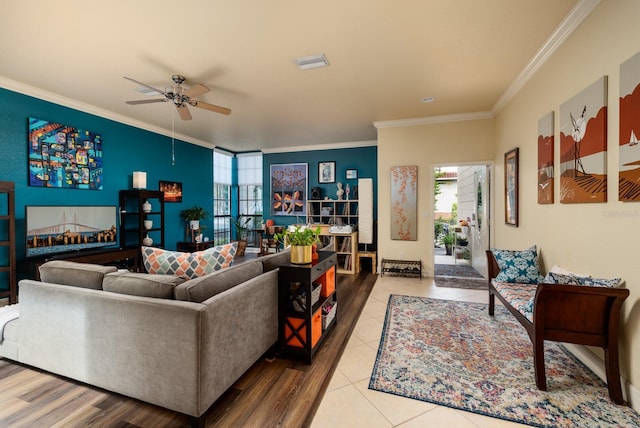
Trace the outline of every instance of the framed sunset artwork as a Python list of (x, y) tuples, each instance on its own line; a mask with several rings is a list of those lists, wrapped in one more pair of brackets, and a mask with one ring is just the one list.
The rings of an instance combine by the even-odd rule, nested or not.
[(625, 202), (640, 201), (640, 146), (639, 142), (640, 132), (640, 88), (640, 52), (620, 65), (620, 97), (619, 152), (619, 200)]
[(594, 203), (607, 202), (607, 78), (605, 75), (560, 106), (560, 203)]

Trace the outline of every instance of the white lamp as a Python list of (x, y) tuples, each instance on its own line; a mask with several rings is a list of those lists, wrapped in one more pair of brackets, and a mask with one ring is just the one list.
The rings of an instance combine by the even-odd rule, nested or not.
[(147, 183), (147, 176), (146, 172), (137, 171), (133, 171), (133, 188), (138, 189), (146, 189)]

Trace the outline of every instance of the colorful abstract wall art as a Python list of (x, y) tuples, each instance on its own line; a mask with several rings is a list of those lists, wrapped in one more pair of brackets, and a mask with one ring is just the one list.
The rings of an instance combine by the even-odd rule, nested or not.
[(28, 153), (29, 169), (29, 185), (39, 187), (69, 188), (99, 190), (103, 189), (102, 142), (101, 136), (94, 132), (30, 117), (28, 121), (29, 131), (29, 149)]
[(550, 112), (538, 121), (538, 187), (537, 191), (539, 204), (552, 204), (554, 201), (554, 112)]
[(407, 166), (399, 166), (391, 168), (391, 239), (396, 240), (413, 241), (417, 240), (417, 179), (418, 167), (414, 165)]
[(620, 66), (620, 97), (619, 152), (619, 200), (625, 202), (640, 201), (640, 146), (638, 138), (640, 134), (640, 52), (629, 59)]
[(271, 215), (306, 216), (306, 202), (308, 171), (308, 165), (305, 163), (296, 163), (292, 164), (273, 164), (270, 166), (271, 202)]
[(572, 98), (560, 106), (560, 203), (589, 203), (606, 202), (607, 196), (607, 77), (604, 76)]

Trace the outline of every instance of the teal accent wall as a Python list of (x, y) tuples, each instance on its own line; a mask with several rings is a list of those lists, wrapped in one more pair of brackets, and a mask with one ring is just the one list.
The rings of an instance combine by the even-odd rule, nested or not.
[(289, 225), (305, 219), (294, 216), (275, 216), (271, 214), (270, 166), (274, 164), (303, 163), (308, 163), (308, 180), (307, 199), (312, 187), (320, 187), (322, 191), (322, 198), (328, 197), (336, 200), (337, 183), (323, 184), (318, 183), (318, 162), (336, 161), (336, 182), (341, 182), (345, 185), (349, 184), (352, 189), (357, 183), (357, 179), (346, 180), (346, 169), (358, 169), (358, 178), (373, 178), (373, 199), (374, 221), (377, 220), (377, 146), (367, 146), (365, 147), (280, 153), (263, 154), (263, 167), (264, 201), (263, 210), (265, 219), (273, 219), (276, 225)]
[[(0, 181), (15, 181), (16, 200), (17, 258), (22, 259), (25, 255), (24, 205), (118, 205), (118, 190), (132, 188), (132, 171), (147, 171), (147, 189), (157, 190), (159, 180), (164, 180), (181, 182), (183, 187), (183, 201), (179, 203), (165, 203), (165, 239), (167, 249), (176, 249), (176, 242), (185, 240), (185, 226), (179, 215), (180, 210), (197, 204), (203, 206), (212, 214), (213, 176), (213, 150), (181, 141), (175, 140), (175, 166), (171, 162), (171, 138), (80, 111), (0, 88)], [(104, 185), (102, 190), (88, 190), (28, 187), (28, 117), (33, 117), (93, 131), (101, 135), (103, 142)], [(212, 229), (212, 220), (208, 219), (205, 224), (210, 235)]]

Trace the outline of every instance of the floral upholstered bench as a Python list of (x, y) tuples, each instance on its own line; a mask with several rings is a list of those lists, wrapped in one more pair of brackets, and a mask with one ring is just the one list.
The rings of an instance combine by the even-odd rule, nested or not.
[(547, 340), (602, 347), (605, 352), (605, 361), (608, 389), (611, 400), (617, 404), (624, 404), (620, 380), (618, 350), (619, 325), (621, 306), (629, 294), (629, 289), (619, 288), (620, 280), (597, 279), (552, 271), (543, 278), (539, 272), (537, 250), (535, 246), (523, 251), (516, 251), (492, 249), (486, 252), (488, 263), (489, 315), (494, 316), (495, 296), (499, 299), (527, 331), (533, 346), (533, 353), (536, 385), (541, 390), (546, 390), (546, 381), (544, 361), (544, 340)]

